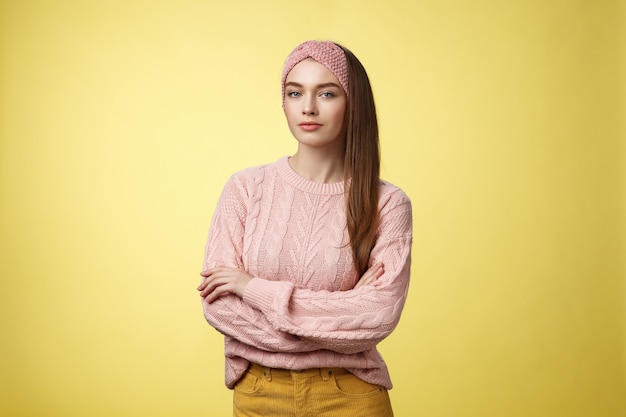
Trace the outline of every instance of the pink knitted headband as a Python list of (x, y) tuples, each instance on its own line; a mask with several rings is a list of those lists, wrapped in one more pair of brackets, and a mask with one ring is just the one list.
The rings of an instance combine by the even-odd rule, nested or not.
[(287, 76), (294, 66), (309, 57), (322, 64), (330, 70), (338, 79), (346, 95), (349, 94), (347, 59), (343, 50), (333, 42), (309, 40), (302, 43), (293, 50), (288, 57), (285, 63), (282, 75), (282, 95), (284, 101), (285, 85)]

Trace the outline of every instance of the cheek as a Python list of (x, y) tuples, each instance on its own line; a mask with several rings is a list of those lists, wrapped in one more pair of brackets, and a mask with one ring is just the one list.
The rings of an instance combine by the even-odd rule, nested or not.
[(290, 125), (292, 124), (294, 120), (294, 116), (293, 109), (291, 109), (287, 106), (285, 106), (284, 110), (284, 114), (288, 124)]
[(343, 127), (343, 125), (345, 121), (345, 113), (346, 111), (345, 106), (336, 110), (334, 121), (335, 119), (335, 123)]

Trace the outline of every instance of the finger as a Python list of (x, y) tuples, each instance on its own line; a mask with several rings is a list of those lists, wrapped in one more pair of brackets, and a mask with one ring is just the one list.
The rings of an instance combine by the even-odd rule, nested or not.
[(369, 277), (364, 275), (357, 283), (354, 288), (358, 288), (369, 284), (370, 282), (370, 281)]
[(198, 291), (202, 291), (209, 283), (211, 280), (211, 279), (215, 278), (215, 275), (211, 274), (207, 274), (206, 276), (202, 275), (202, 280), (200, 284), (198, 285), (197, 289)]
[(210, 293), (205, 297), (206, 302), (210, 304), (211, 303), (221, 297), (228, 294), (232, 293), (231, 289), (229, 284), (225, 284), (217, 287)]
[(210, 268), (205, 270), (203, 270), (200, 274), (200, 275), (206, 277), (219, 272), (225, 273), (223, 272), (234, 271), (238, 269), (236, 268), (229, 267), (223, 266), (219, 267)]
[(211, 281), (207, 279), (203, 279), (202, 281), (197, 288), (198, 291), (201, 291), (206, 288), (206, 287), (209, 283)]
[(371, 266), (363, 275), (355, 287), (356, 288), (366, 285), (372, 284), (375, 280), (381, 276), (384, 272), (383, 264), (379, 262), (379, 263)]
[(211, 278), (206, 280), (206, 284), (200, 294), (203, 298), (207, 296), (222, 286), (230, 284), (230, 280), (227, 277), (213, 276)]
[(381, 273), (382, 269), (382, 264), (379, 263), (374, 265), (367, 270), (363, 276), (366, 280), (378, 277)]
[(217, 279), (225, 277), (224, 271), (220, 268), (214, 268), (212, 269), (206, 270), (201, 273), (202, 278), (202, 282), (200, 284), (197, 288), (198, 292), (204, 290), (209, 284)]
[(209, 282), (207, 281), (203, 288), (200, 291), (200, 296), (202, 297), (206, 297), (212, 293), (219, 285), (219, 283), (214, 281)]

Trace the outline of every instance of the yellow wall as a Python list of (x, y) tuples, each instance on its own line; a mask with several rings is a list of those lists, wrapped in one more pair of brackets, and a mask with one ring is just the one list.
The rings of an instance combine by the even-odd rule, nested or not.
[(296, 149), (281, 115), (279, 81), (282, 62), (293, 46), (308, 38), (330, 38), (342, 42), (360, 57), (372, 78), (381, 121), (384, 177), (404, 188), (413, 199), (415, 220), (414, 271), (410, 296), (399, 329), (381, 345), (396, 384), (391, 393), (397, 416), (626, 417), (626, 259), (625, 83), (624, 1), (430, 0), (373, 2), (322, 0), (311, 3), (287, 1), (26, 1), (0, 0), (0, 273), (1, 277), (0, 414), (10, 416), (221, 416), (230, 414), (230, 393), (223, 385), (222, 338), (204, 322), (195, 289), (211, 214), (225, 179), (237, 169), (274, 160)]

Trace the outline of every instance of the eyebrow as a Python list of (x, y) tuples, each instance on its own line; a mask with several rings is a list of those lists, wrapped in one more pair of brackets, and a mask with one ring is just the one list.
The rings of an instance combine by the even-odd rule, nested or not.
[[(341, 87), (335, 83), (329, 82), (331, 83), (325, 83), (317, 85), (316, 88), (324, 88), (333, 87), (341, 89)], [(303, 87), (303, 85), (299, 83), (291, 81), (285, 84), (285, 87), (290, 86), (301, 88)]]

